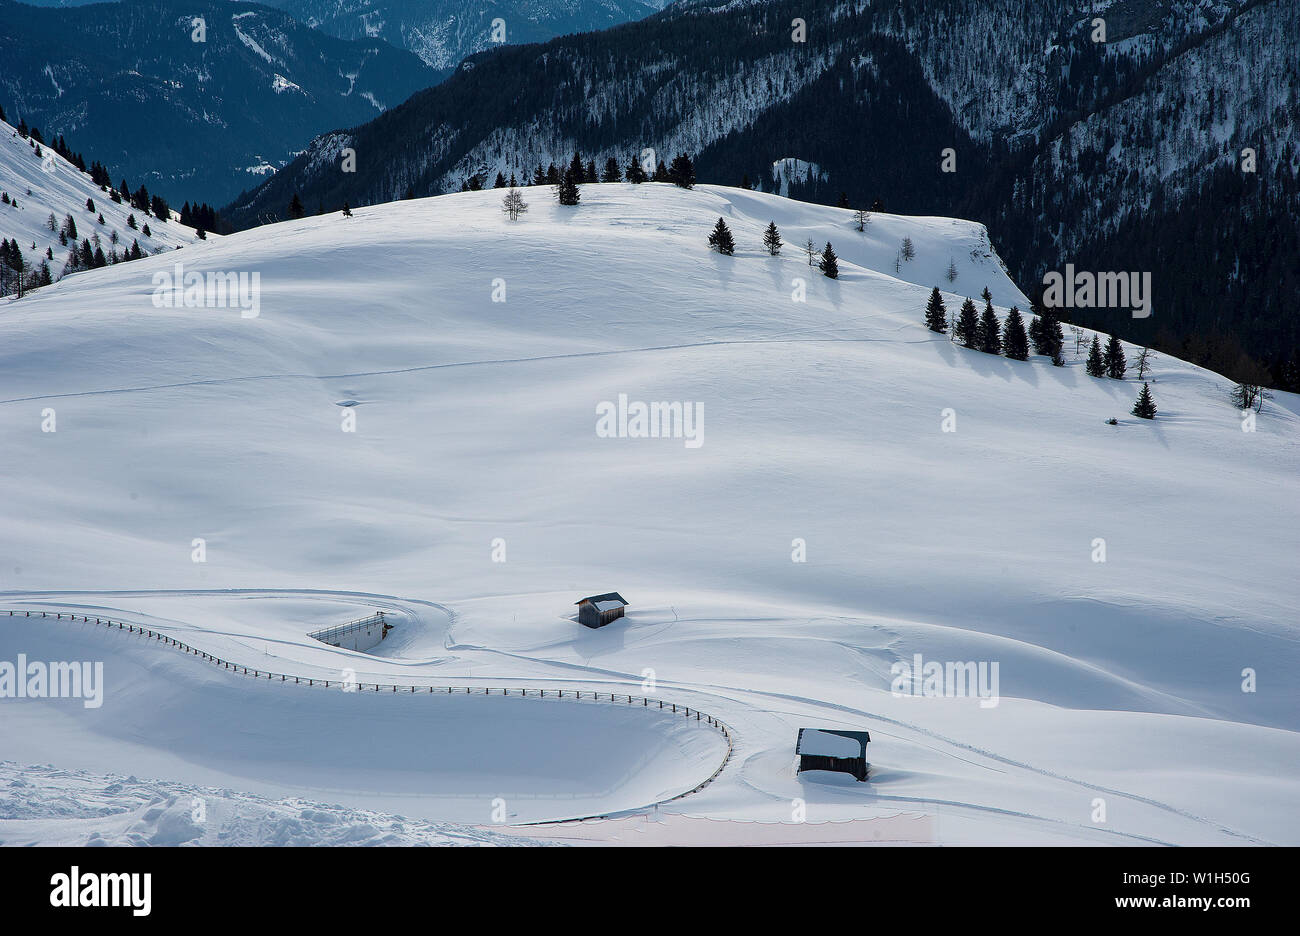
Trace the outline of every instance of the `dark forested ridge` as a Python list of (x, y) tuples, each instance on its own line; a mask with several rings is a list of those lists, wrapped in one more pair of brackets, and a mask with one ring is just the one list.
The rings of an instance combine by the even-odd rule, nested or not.
[[(1296, 323), (1297, 99), (1294, 63), (1300, 55), (1300, 5), (1284, 0), (1129, 0), (1108, 8), (1105, 41), (1097, 41), (1090, 5), (1066, 0), (905, 0), (886, 6), (819, 0), (760, 4), (680, 4), (637, 24), (475, 55), (448, 80), (362, 126), (321, 136), (290, 166), (232, 204), (227, 214), (239, 226), (280, 218), (295, 193), (308, 206), (355, 205), (456, 190), (469, 179), (530, 178), (537, 163), (566, 165), (575, 147), (599, 166), (653, 148), (661, 159), (691, 153), (701, 181), (774, 187), (773, 164), (790, 158), (815, 163), (820, 171), (786, 186), (794, 197), (909, 213), (958, 215), (982, 221), (1025, 292), (1068, 263), (1089, 271), (1151, 271), (1155, 306), (1150, 319), (1133, 318), (1128, 310), (1065, 310), (1065, 316), (1229, 370), (1244, 351), (1268, 364), (1273, 384), (1295, 388)], [(358, 153), (355, 173), (340, 172), (339, 153), (346, 146)], [(951, 149), (953, 172), (943, 172), (940, 155)], [(804, 21), (804, 41), (795, 41), (795, 20)]]

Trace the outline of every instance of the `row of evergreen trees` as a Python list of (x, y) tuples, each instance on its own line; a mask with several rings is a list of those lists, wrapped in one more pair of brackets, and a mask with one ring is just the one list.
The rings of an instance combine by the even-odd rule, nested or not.
[[(819, 254), (812, 241), (808, 240), (802, 248), (809, 258), (809, 265), (812, 266), (816, 257), (818, 269), (826, 276), (833, 279), (838, 278), (838, 258), (833, 249), (832, 244), (828, 241), (823, 250)], [(719, 218), (708, 238), (709, 247), (721, 254), (729, 256), (734, 255), (735, 247), (734, 239), (723, 218)], [(777, 256), (784, 245), (778, 228), (774, 222), (770, 222), (763, 235), (763, 245), (770, 255)]]
[[(980, 314), (972, 298), (966, 298), (956, 318), (950, 321), (939, 288), (933, 287), (925, 311), (925, 325), (934, 332), (948, 334), (968, 348), (991, 354), (1002, 354), (1014, 360), (1027, 361), (1031, 341), (1035, 352), (1049, 357), (1055, 366), (1065, 366), (1062, 354), (1064, 339), (1060, 318), (1050, 308), (1032, 316), (1027, 330), (1018, 307), (1012, 306), (1003, 325), (993, 309), (989, 289), (983, 289), (984, 310)], [(1110, 336), (1103, 353), (1098, 337), (1094, 334), (1086, 366), (1089, 376), (1124, 380), (1128, 367), (1122, 344), (1116, 336)], [(1141, 418), (1153, 419), (1157, 411), (1148, 386), (1145, 382), (1132, 413)]]
[[(624, 169), (614, 157), (608, 157), (603, 172), (598, 172), (594, 160), (583, 161), (580, 152), (576, 151), (566, 168), (560, 169), (554, 162), (545, 168), (539, 163), (530, 178), (518, 179), (513, 172), (508, 177), (499, 170), (493, 183), (493, 188), (515, 188), (520, 186), (563, 185), (575, 186), (582, 184), (628, 182), (638, 184), (650, 181), (671, 183), (690, 190), (696, 182), (694, 163), (685, 153), (678, 154), (668, 166), (660, 159), (652, 175), (648, 174), (637, 156), (633, 155)], [(460, 191), (477, 191), (485, 188), (485, 177), (477, 173), (463, 180)]]
[(1035, 351), (1057, 359), (1064, 341), (1059, 322), (1050, 323), (1049, 327), (1031, 325), (1028, 334), (1018, 307), (1013, 306), (1009, 312), (1005, 326), (1000, 322), (992, 306), (990, 293), (986, 287), (982, 294), (985, 304), (982, 315), (971, 298), (965, 300), (956, 318), (950, 322), (939, 288), (934, 287), (925, 310), (925, 324), (933, 331), (951, 335), (966, 347), (992, 354), (1003, 354), (1015, 360), (1028, 360), (1031, 332), (1034, 336)]

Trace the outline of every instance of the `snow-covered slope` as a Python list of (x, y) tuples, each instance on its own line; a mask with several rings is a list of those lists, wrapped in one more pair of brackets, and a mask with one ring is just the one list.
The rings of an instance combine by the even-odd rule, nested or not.
[[(114, 244), (112, 235), (117, 234), (116, 245), (119, 255), (137, 241), (144, 253), (154, 253), (195, 242), (195, 231), (173, 219), (166, 222), (132, 209), (128, 203), (116, 203), (87, 175), (46, 146), (38, 158), (35, 147), (7, 122), (0, 121), (0, 190), (7, 192), (17, 205), (0, 205), (0, 237), (19, 241), (28, 268), (37, 268), (45, 261), (56, 279), (62, 272), (73, 244), (61, 245), (58, 230), (67, 214), (73, 215), (80, 240), (97, 234), (106, 255)], [(136, 230), (126, 223), (131, 215), (135, 216)], [(95, 213), (87, 210), (87, 199), (93, 200)], [(48, 220), (54, 214), (56, 229), (51, 230)], [(141, 230), (146, 223), (151, 228), (148, 236)], [(105, 221), (101, 226), (96, 219), (101, 213)], [(47, 249), (54, 257), (47, 260)]]
[[(1000, 314), (1023, 300), (975, 223), (877, 214), (860, 234), (848, 212), (725, 187), (587, 185), (576, 209), (529, 188), (530, 212), (511, 224), (492, 190), (389, 204), (251, 230), (182, 252), (77, 276), (8, 306), (0, 321), (0, 494), (8, 505), (0, 556), (1, 608), (86, 613), (143, 624), (222, 658), (273, 672), (425, 686), (537, 686), (656, 697), (722, 718), (735, 743), (725, 769), (703, 791), (658, 807), (666, 840), (753, 841), (759, 820), (776, 840), (863, 840), (1224, 844), (1299, 843), (1297, 646), (1300, 404), (1281, 393), (1247, 433), (1220, 377), (1162, 355), (1151, 378), (1159, 419), (1129, 418), (1137, 384), (1088, 378), (1071, 344), (1065, 369), (965, 351), (920, 324), (930, 286), (940, 285), (951, 311), (987, 285)], [(421, 695), (382, 699), (394, 719), (359, 756), (366, 711), (327, 693), (251, 681), (170, 649), (89, 625), (0, 618), (0, 661), (22, 652), (116, 662), (99, 716), (72, 702), (17, 701), (0, 725), (0, 747), (12, 761), (283, 795), (285, 785), (354, 808), (486, 824), (496, 784), (439, 762), (428, 750), (466, 751), (450, 724), (491, 739), (507, 704), (549, 706), (553, 700)], [(547, 742), (515, 750), (525, 801), (505, 796), (513, 821), (575, 815), (571, 804), (544, 799), (558, 788), (621, 810), (704, 780), (720, 761), (716, 733), (677, 735), (683, 724), (640, 707), (556, 706), (547, 712), (586, 713), (538, 729), (560, 749), (588, 737), (583, 758), (546, 758)], [(181, 259), (186, 271), (260, 273), (260, 310), (156, 307), (153, 280)], [(868, 784), (794, 772), (794, 735), (804, 726), (869, 729)], [(891, 665), (923, 661), (999, 664), (998, 700), (893, 694)], [(621, 397), (702, 406), (699, 439), (604, 437), (597, 408)], [(374, 655), (329, 649), (305, 634), (383, 607), (399, 625)], [(613, 589), (631, 601), (627, 618), (590, 632), (571, 618), (578, 597)], [(200, 751), (150, 706), (172, 698), (196, 735), (208, 731), (233, 747)], [(313, 712), (344, 726), (333, 761), (299, 737)], [(842, 276), (825, 279), (794, 246), (833, 242)], [(564, 827), (556, 835), (624, 842), (625, 819)], [(735, 233), (737, 256), (710, 254), (704, 240), (719, 216)], [(774, 219), (789, 246), (769, 258), (759, 239)], [(230, 722), (255, 735), (255, 755), (235, 749)], [(428, 794), (412, 796), (412, 771), (429, 771)], [(904, 236), (918, 256), (893, 269)], [(807, 824), (791, 825), (796, 798), (806, 804)]]

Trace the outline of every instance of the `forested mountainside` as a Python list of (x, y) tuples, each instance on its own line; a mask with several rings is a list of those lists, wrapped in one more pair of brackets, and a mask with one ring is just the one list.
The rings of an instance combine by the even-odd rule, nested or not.
[(48, 134), (74, 137), (116, 170), (151, 187), (222, 204), (287, 162), (318, 132), (367, 120), (436, 80), (434, 72), (414, 55), (375, 39), (342, 40), (303, 26), (284, 13), (254, 4), (221, 0), (135, 0), (59, 9), (42, 9), (0, 0), (0, 46), (4, 49), (0, 80), (0, 100), (13, 121), (23, 120)]
[[(244, 226), (278, 215), (296, 192), (307, 205), (361, 204), (458, 189), (469, 177), (530, 176), (537, 163), (566, 162), (575, 148), (599, 165), (653, 148), (661, 159), (682, 151), (695, 155), (700, 180), (787, 188), (792, 196), (825, 203), (873, 204), (896, 212), (958, 215), (985, 222), (1016, 278), (1027, 291), (1067, 263), (1104, 270), (1150, 269), (1155, 300), (1150, 318), (1133, 319), (1128, 310), (1073, 310), (1076, 320), (1161, 345), (1223, 370), (1234, 366), (1243, 349), (1266, 363), (1276, 384), (1296, 387), (1297, 318), (1287, 306), (1300, 281), (1296, 125), (1300, 112), (1293, 65), (1300, 53), (1300, 5), (1284, 0), (1129, 0), (1104, 10), (1105, 41), (1099, 41), (1092, 4), (1069, 0), (908, 0), (889, 5), (778, 0), (760, 4), (687, 4), (607, 31), (481, 53), (451, 79), (364, 125), (319, 137), (297, 161), (231, 206), (230, 217)], [(795, 157), (821, 169), (791, 183), (773, 179), (772, 165)], [(347, 145), (362, 154), (357, 173), (340, 173), (337, 153)], [(1249, 250), (1257, 236), (1273, 249)], [(1255, 172), (1242, 170), (1250, 150)]]
[(544, 41), (559, 35), (602, 29), (647, 16), (666, 5), (660, 0), (266, 0), (268, 5), (280, 8), (305, 24), (342, 38), (380, 38), (397, 47), (413, 52), (434, 69), (447, 73), (467, 57), (503, 43), (522, 44)]

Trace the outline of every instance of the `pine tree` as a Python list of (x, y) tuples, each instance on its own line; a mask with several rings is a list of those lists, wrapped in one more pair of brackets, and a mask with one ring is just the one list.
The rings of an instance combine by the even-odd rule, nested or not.
[(746, 173), (743, 173), (741, 182), (740, 183), (740, 187), (745, 190), (752, 190), (752, 185), (751, 181)]
[(950, 257), (950, 262), (945, 275), (950, 283), (954, 282), (958, 275), (958, 270), (954, 262)]
[(585, 183), (597, 183), (599, 179), (594, 160), (589, 160), (586, 165), (582, 180)]
[(764, 234), (763, 241), (764, 245), (768, 250), (770, 255), (774, 256), (779, 255), (782, 243), (778, 229), (774, 222), (770, 222)]
[(968, 297), (961, 307), (957, 321), (956, 332), (957, 338), (968, 348), (978, 347), (979, 314), (973, 300)]
[(662, 160), (659, 160), (653, 175), (652, 181), (657, 182), (666, 182), (671, 181), (670, 175), (667, 168)]
[(833, 250), (831, 243), (827, 242), (819, 264), (819, 268), (827, 278), (838, 279), (838, 265), (837, 258)]
[(1094, 334), (1090, 348), (1086, 364), (1086, 371), (1089, 376), (1098, 378), (1106, 376), (1106, 369), (1101, 350), (1098, 337)]
[(947, 331), (948, 325), (945, 306), (938, 287), (933, 287), (925, 312), (925, 324), (932, 331), (942, 333)]
[(1112, 335), (1109, 339), (1105, 350), (1104, 357), (1106, 375), (1113, 379), (1124, 379), (1127, 365), (1125, 354), (1121, 342), (1116, 336)]
[(691, 189), (695, 183), (696, 179), (694, 167), (691, 161), (686, 154), (682, 153), (673, 158), (669, 173), (669, 181), (682, 188)]
[(995, 354), (1000, 354), (1002, 350), (1002, 345), (999, 320), (990, 301), (987, 301), (977, 329), (977, 343), (980, 350), (986, 353)]
[(719, 218), (715, 227), (709, 236), (708, 241), (711, 248), (717, 250), (718, 253), (729, 256), (734, 254), (734, 242), (730, 231), (723, 219)]
[(579, 152), (576, 149), (569, 165), (568, 170), (572, 175), (575, 183), (582, 183), (585, 178), (585, 168)]
[(1154, 419), (1156, 415), (1157, 410), (1151, 395), (1148, 384), (1144, 382), (1143, 387), (1132, 410), (1132, 415), (1145, 419)]
[(557, 189), (557, 196), (559, 204), (567, 206), (576, 206), (580, 199), (580, 191), (577, 184), (577, 179), (571, 168), (566, 170), (564, 176)]
[(493, 187), (497, 189), (506, 188), (507, 182), (503, 172), (498, 171), (494, 183)]
[(853, 218), (859, 232), (865, 232), (866, 228), (870, 221), (870, 212), (864, 209), (859, 209), (854, 212)]
[(96, 209), (92, 198), (87, 198), (86, 203), (86, 210), (91, 213), (95, 213)]
[(1008, 314), (1004, 328), (1003, 341), (1004, 352), (1008, 358), (1021, 361), (1027, 360), (1029, 349), (1028, 340), (1020, 311), (1016, 306), (1012, 306)]
[(291, 219), (300, 219), (304, 217), (305, 211), (298, 193), (295, 191), (288, 208), (288, 214)]
[(647, 175), (638, 158), (634, 155), (629, 161), (625, 171), (626, 180), (630, 183), (639, 184), (649, 181)]
[[(151, 231), (149, 226), (147, 223), (142, 226), (141, 232), (144, 236), (149, 237), (151, 236)], [(202, 228), (200, 225), (200, 231)]]
[(1040, 327), (1041, 348), (1040, 352), (1050, 357), (1054, 366), (1065, 366), (1062, 351), (1064, 344), (1064, 337), (1061, 325), (1061, 320), (1055, 309), (1043, 309)]
[(622, 180), (622, 175), (617, 160), (611, 156), (607, 160), (601, 181), (605, 183), (616, 183)]
[(547, 176), (546, 172), (540, 164), (538, 164), (532, 178), (531, 184), (535, 186), (547, 184)]
[(349, 203), (345, 200), (342, 210), (342, 217), (352, 217), (352, 212)]
[(904, 237), (901, 246), (901, 253), (903, 261), (910, 261), (915, 258), (916, 252), (913, 243), (909, 237)]

